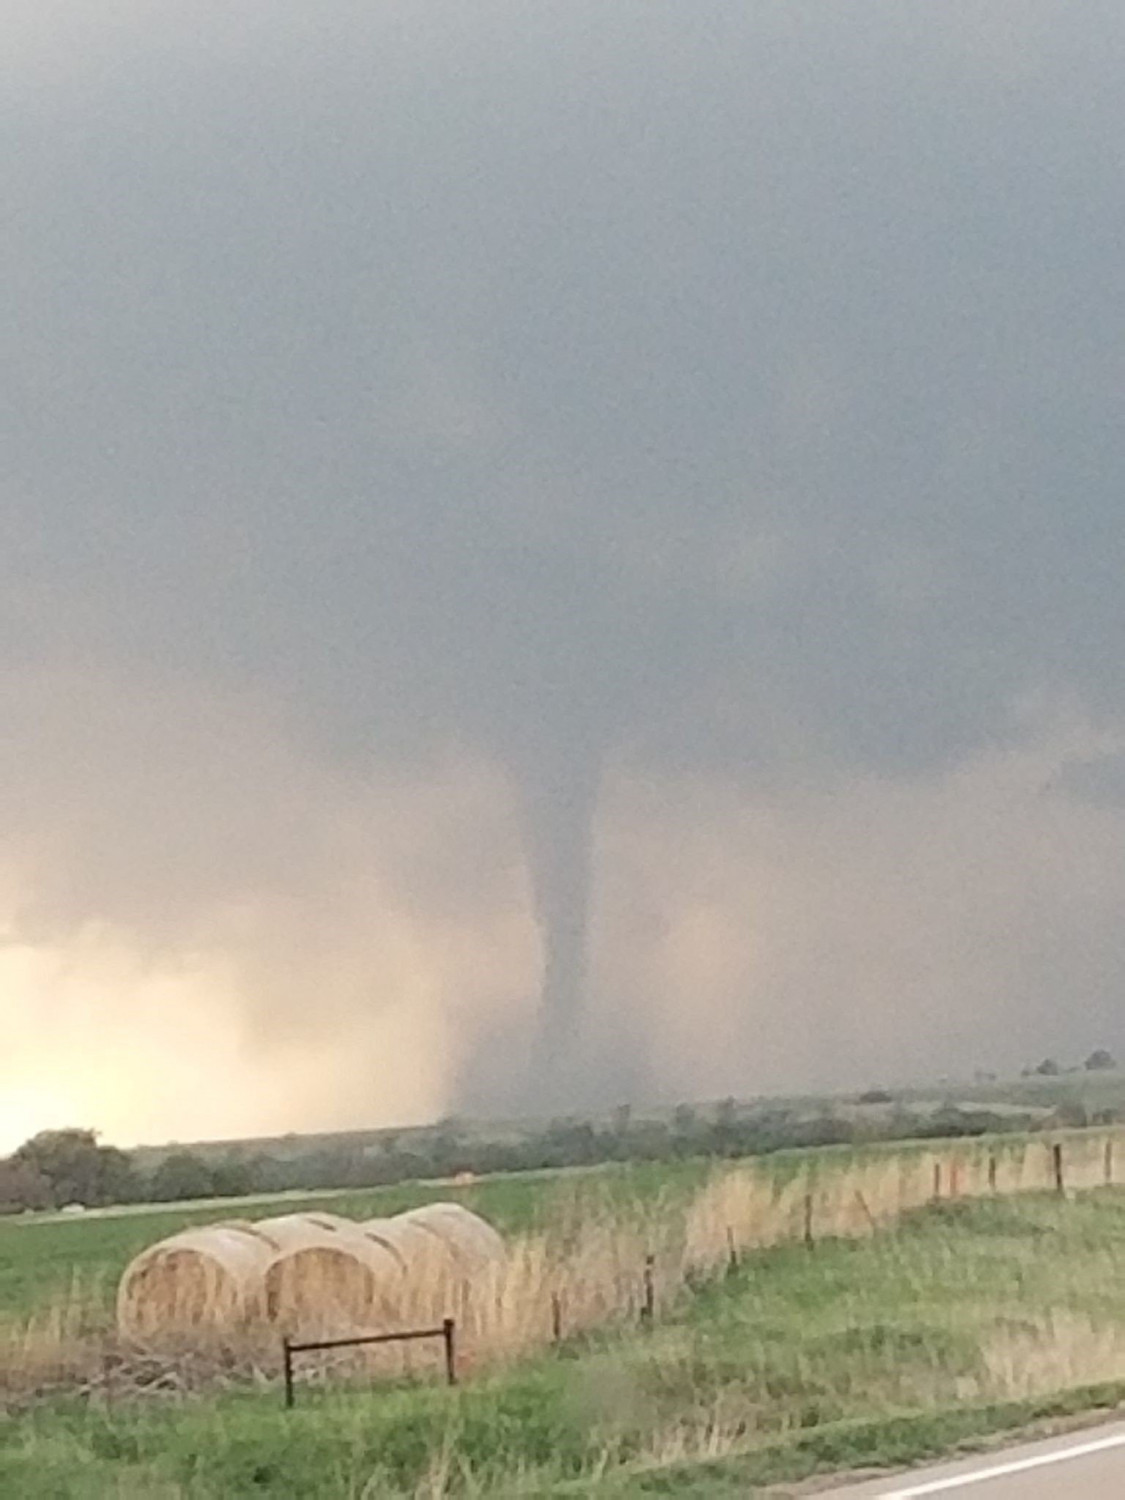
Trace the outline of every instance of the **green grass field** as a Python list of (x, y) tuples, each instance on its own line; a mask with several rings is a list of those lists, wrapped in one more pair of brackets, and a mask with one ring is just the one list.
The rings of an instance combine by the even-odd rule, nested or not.
[[(217, 1500), (238, 1496), (347, 1497), (574, 1495), (747, 1495), (756, 1485), (855, 1464), (902, 1461), (1041, 1416), (1117, 1401), (1125, 1389), (1125, 1289), (1119, 1277), (1125, 1233), (1125, 1192), (1105, 1189), (1069, 1201), (1046, 1195), (940, 1205), (920, 1211), (872, 1239), (780, 1247), (747, 1255), (739, 1269), (665, 1309), (653, 1330), (619, 1329), (590, 1336), (448, 1391), (435, 1386), (305, 1394), (296, 1412), (283, 1412), (276, 1388), (178, 1404), (43, 1405), (0, 1426), (0, 1492), (29, 1498), (132, 1496)], [(104, 1222), (61, 1226), (77, 1235), (92, 1231), (106, 1257), (119, 1252)]]
[(0, 1319), (28, 1316), (75, 1289), (83, 1297), (109, 1307), (117, 1282), (128, 1261), (146, 1246), (191, 1224), (216, 1222), (229, 1218), (260, 1219), (283, 1213), (321, 1209), (358, 1219), (392, 1215), (421, 1203), (454, 1197), (490, 1220), (505, 1234), (516, 1233), (575, 1215), (595, 1216), (606, 1201), (649, 1201), (657, 1197), (680, 1194), (699, 1184), (710, 1168), (706, 1162), (692, 1161), (666, 1164), (627, 1164), (490, 1178), (464, 1188), (422, 1183), (336, 1194), (289, 1195), (273, 1200), (230, 1200), (191, 1207), (116, 1210), (68, 1218), (48, 1214), (0, 1220)]

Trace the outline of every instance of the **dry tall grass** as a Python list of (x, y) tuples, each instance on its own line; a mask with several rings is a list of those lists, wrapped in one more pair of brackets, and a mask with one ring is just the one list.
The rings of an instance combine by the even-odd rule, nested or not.
[(1059, 1189), (1069, 1192), (1118, 1182), (1125, 1169), (1125, 1131), (1099, 1130), (1035, 1137), (788, 1154), (718, 1169), (686, 1206), (662, 1203), (608, 1207), (598, 1219), (565, 1226), (564, 1230), (514, 1241), (506, 1258), (454, 1309), (473, 1361), (485, 1363), (542, 1345), (561, 1331), (564, 1336), (637, 1315), (643, 1299), (645, 1260), (652, 1256), (657, 1303), (673, 1303), (693, 1280), (714, 1273), (747, 1250), (786, 1243), (869, 1236), (908, 1212), (935, 1201)]

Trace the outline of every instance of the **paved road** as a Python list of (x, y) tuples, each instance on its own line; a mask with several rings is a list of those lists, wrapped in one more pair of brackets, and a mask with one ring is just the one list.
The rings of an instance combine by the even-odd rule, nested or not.
[(1056, 1500), (1125, 1500), (1125, 1422), (1113, 1424), (893, 1477), (828, 1491), (823, 1500), (926, 1500), (930, 1497), (946, 1497), (950, 1500)]

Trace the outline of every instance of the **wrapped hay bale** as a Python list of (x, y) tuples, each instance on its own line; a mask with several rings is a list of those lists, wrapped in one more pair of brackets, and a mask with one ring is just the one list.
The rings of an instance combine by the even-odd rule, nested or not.
[(315, 1334), (384, 1328), (396, 1324), (401, 1313), (403, 1269), (399, 1256), (387, 1245), (363, 1233), (354, 1222), (331, 1215), (295, 1214), (261, 1222), (258, 1228), (278, 1242), (264, 1269), (264, 1310), (267, 1318), (291, 1333)]
[(126, 1337), (135, 1339), (212, 1330), (250, 1322), (263, 1315), (265, 1270), (277, 1244), (254, 1226), (237, 1223), (221, 1223), (185, 1230), (145, 1249), (128, 1265), (119, 1284), (117, 1307), (118, 1327)]

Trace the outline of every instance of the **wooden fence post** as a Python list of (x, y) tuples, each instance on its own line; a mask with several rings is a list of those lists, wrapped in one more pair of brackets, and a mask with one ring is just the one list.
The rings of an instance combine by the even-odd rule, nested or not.
[(644, 1294), (641, 1312), (641, 1321), (649, 1326), (653, 1322), (655, 1310), (655, 1289), (654, 1272), (655, 1258), (650, 1252), (645, 1259), (643, 1278)]
[(811, 1250), (814, 1246), (813, 1221), (813, 1194), (809, 1192), (805, 1194), (803, 1237), (806, 1248)]
[(1061, 1143), (1055, 1143), (1052, 1148), (1053, 1168), (1056, 1191), (1061, 1194), (1065, 1192), (1063, 1161), (1063, 1152)]
[(294, 1401), (292, 1354), (288, 1335), (284, 1335), (282, 1339), (284, 1383), (284, 1401), (286, 1409), (292, 1409)]
[(455, 1350), (455, 1322), (453, 1318), (447, 1316), (443, 1321), (442, 1328), (447, 1384), (451, 1386), (457, 1384)]

